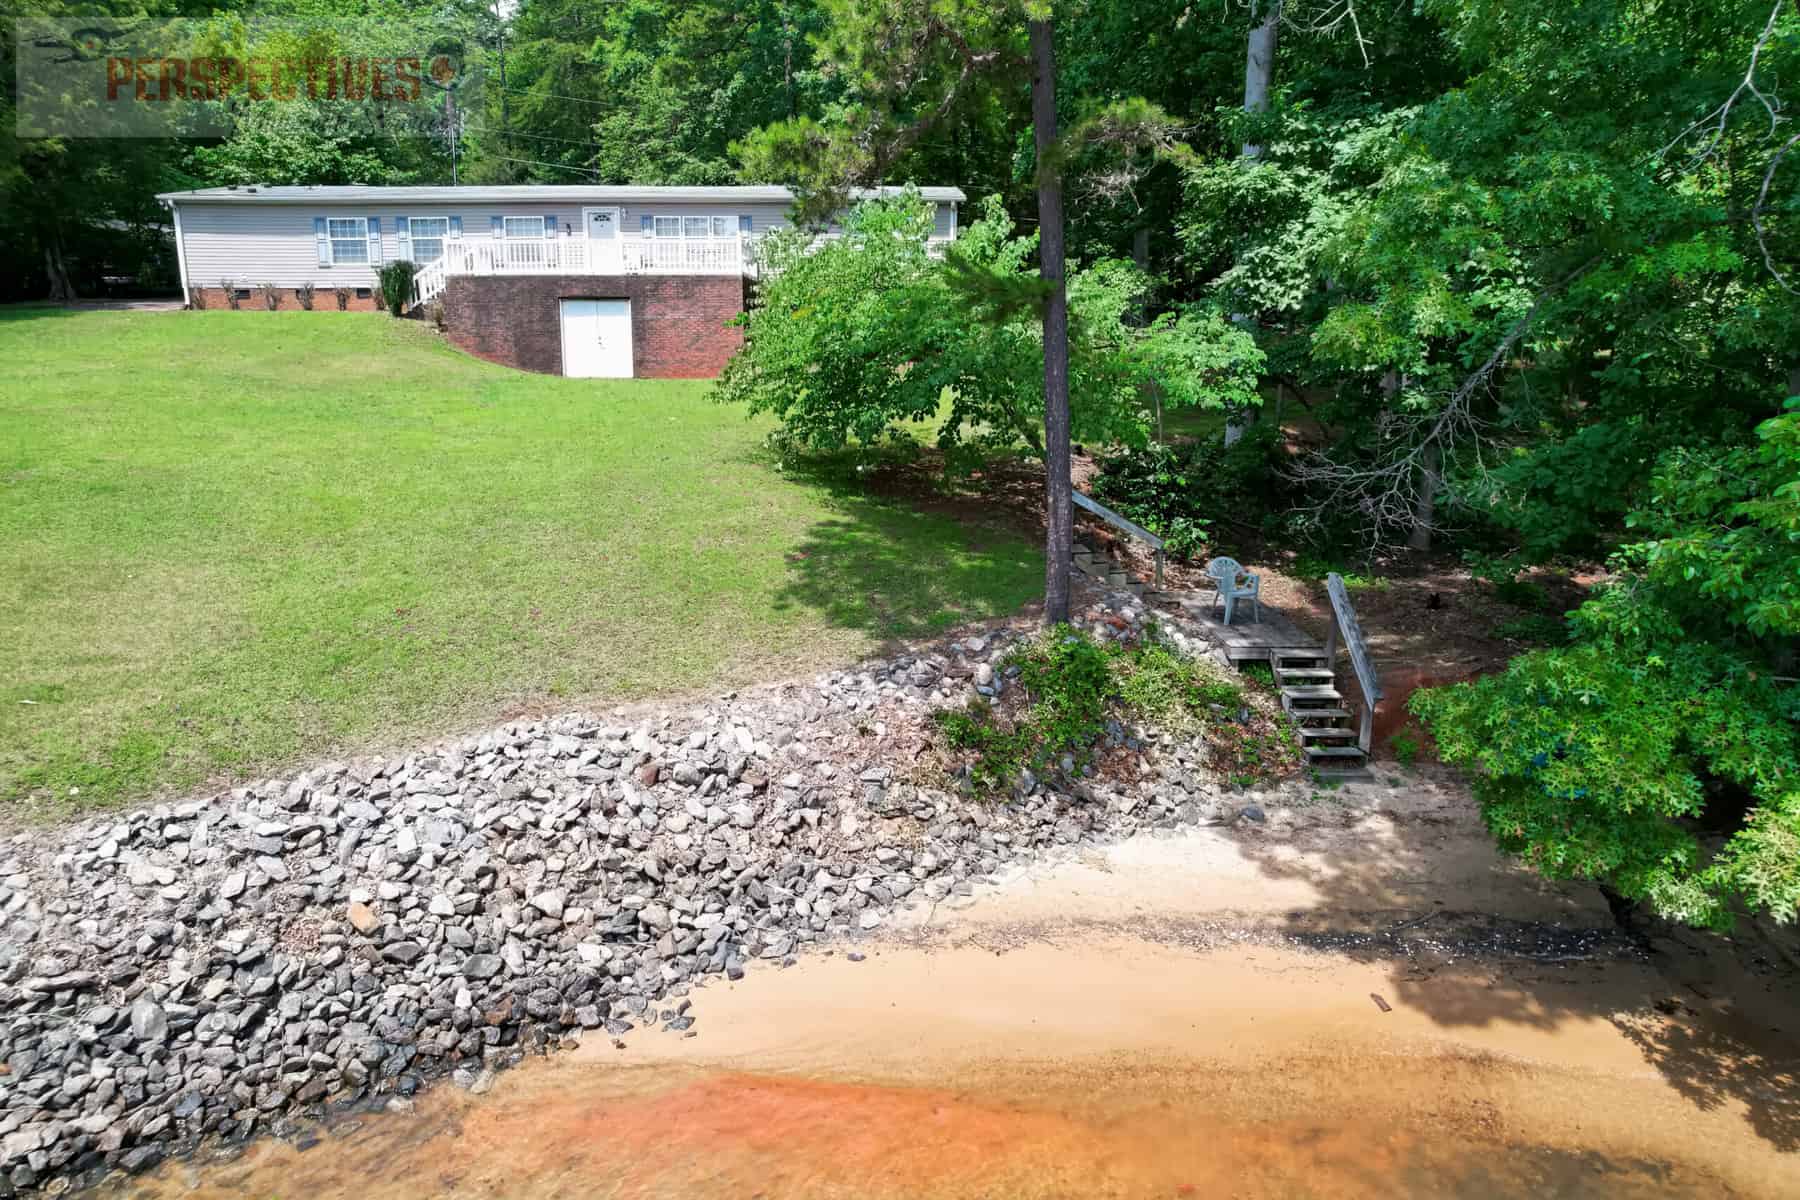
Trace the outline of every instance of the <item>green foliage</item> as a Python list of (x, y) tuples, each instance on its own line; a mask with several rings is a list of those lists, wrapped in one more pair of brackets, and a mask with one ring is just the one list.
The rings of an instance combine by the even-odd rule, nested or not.
[(1396, 760), (1404, 767), (1413, 767), (1422, 748), (1419, 738), (1411, 729), (1403, 728), (1391, 736), (1387, 742)]
[[(1585, 645), (1564, 651), (1541, 651), (1516, 659), (1504, 674), (1477, 682), (1416, 693), (1411, 708), (1430, 724), (1444, 760), (1474, 769), (1484, 818), (1502, 845), (1550, 877), (1599, 879), (1674, 919), (1713, 925), (1727, 924), (1733, 896), (1790, 920), (1800, 893), (1800, 870), (1793, 861), (1770, 860), (1760, 830), (1786, 828), (1800, 813), (1800, 791), (1794, 791), (1795, 707), (1771, 683), (1697, 652), (1676, 653), (1652, 662), (1625, 662), (1609, 647)], [(1719, 784), (1768, 792), (1769, 809), (1709, 863), (1689, 823), (1700, 818)], [(1754, 874), (1788, 878), (1790, 890), (1750, 885)]]
[(981, 703), (962, 710), (940, 710), (932, 715), (952, 749), (975, 751), (969, 767), (969, 782), (979, 790), (1011, 789), (1023, 772), (1043, 773), (1060, 755), (1069, 755), (1078, 770), (1091, 761), (1093, 749), (1104, 733), (1118, 694), (1109, 653), (1085, 634), (1061, 624), (1011, 653), (999, 664), (1001, 670), (1015, 676), (1026, 697), (1026, 707), (1008, 729), (997, 722), (991, 707)]
[[(1800, 336), (1800, 305), (1769, 268), (1794, 259), (1792, 228), (1748, 222), (1778, 145), (1749, 104), (1715, 125), (1720, 139), (1690, 126), (1740, 86), (1771, 6), (1750, 0), (1710, 4), (1604, 0), (1572, 6), (1556, 0), (1438, 0), (1426, 7), (1464, 58), (1468, 79), (1419, 108), (1392, 146), (1377, 182), (1345, 221), (1323, 260), (1335, 285), (1329, 310), (1311, 330), (1310, 366), (1341, 378), (1329, 415), (1347, 431), (1333, 455), (1346, 462), (1391, 461), (1416, 447), (1453, 400), (1486, 426), (1478, 453), (1461, 425), (1461, 463), (1454, 463), (1442, 497), (1538, 562), (1560, 552), (1602, 556), (1619, 540), (1624, 515), (1644, 502), (1653, 466), (1663, 453), (1684, 445), (1704, 454), (1742, 438), (1767, 412), (1792, 362), (1765, 351)], [(1772, 83), (1800, 66), (1800, 13), (1785, 5), (1776, 33), (1759, 58), (1759, 79)], [(1518, 339), (1486, 386), (1464, 386), (1510, 337)], [(1776, 178), (1782, 212), (1791, 211), (1793, 189)]]
[(1283, 489), (1277, 471), (1282, 458), (1279, 432), (1266, 425), (1257, 425), (1229, 448), (1216, 438), (1146, 446), (1105, 457), (1091, 487), (1096, 498), (1164, 539), (1171, 555), (1196, 560), (1206, 557), (1219, 525), (1243, 525), (1274, 508)]
[(1123, 707), (1142, 720), (1175, 733), (1193, 732), (1205, 723), (1205, 716), (1215, 707), (1235, 712), (1243, 700), (1242, 688), (1211, 667), (1159, 643), (1151, 642), (1120, 659), (1118, 690)]
[(1493, 633), (1496, 637), (1533, 644), (1551, 645), (1567, 641), (1569, 637), (1569, 626), (1562, 618), (1542, 613), (1529, 613), (1502, 621), (1494, 627)]
[(1235, 710), (1243, 698), (1239, 686), (1206, 664), (1199, 663), (1152, 639), (1132, 647), (1101, 646), (1084, 633), (1065, 625), (1052, 628), (1009, 654), (998, 666), (1012, 677), (1024, 696), (1024, 705), (1009, 723), (986, 700), (935, 712), (933, 718), (950, 749), (971, 753), (967, 767), (969, 783), (982, 792), (1012, 789), (1025, 770), (1037, 775), (1062, 769), (1065, 756), (1078, 773), (1091, 764), (1096, 749), (1122, 717), (1147, 722), (1174, 733), (1193, 733), (1213, 720), (1213, 705)]
[(194, 152), (195, 172), (209, 184), (405, 184), (419, 180), (419, 164), (395, 155), (393, 139), (386, 139), (364, 114), (347, 113), (343, 104), (296, 102), (246, 105), (231, 136), (214, 145), (197, 147)]
[(1337, 557), (1310, 552), (1305, 552), (1298, 555), (1288, 569), (1292, 576), (1323, 585), (1331, 573), (1339, 574), (1348, 590), (1385, 590), (1392, 583), (1387, 577), (1370, 574), (1368, 565), (1359, 568)]
[[(1323, 315), (1326, 297), (1319, 283), (1346, 229), (1376, 188), (1414, 109), (1383, 110), (1365, 100), (1318, 109), (1302, 101), (1261, 119), (1254, 135), (1264, 147), (1262, 158), (1252, 163), (1233, 155), (1204, 160), (1186, 171), (1184, 204), (1177, 228), (1188, 260), (1197, 267), (1216, 269), (1209, 284), (1229, 311), (1262, 314), (1272, 325), (1284, 318)], [(1242, 113), (1233, 115), (1234, 127), (1251, 119)]]
[(941, 123), (940, 137), (956, 125), (942, 117), (968, 118), (973, 131), (999, 134), (988, 145), (990, 154), (1010, 155), (1018, 126), (1006, 117), (1023, 114), (1018, 103), (1006, 104), (1001, 95), (1024, 80), (1026, 6), (1016, 0), (933, 0), (929, 5), (859, 0), (817, 0), (823, 28), (814, 40), (814, 51), (843, 90), (825, 111), (791, 112), (742, 139), (734, 148), (747, 178), (792, 184), (800, 192), (802, 216), (819, 221), (846, 207), (852, 185), (895, 177), (893, 167), (921, 137)]
[(1549, 609), (1552, 602), (1548, 593), (1541, 585), (1525, 580), (1506, 578), (1495, 582), (1496, 597), (1506, 603), (1533, 613), (1543, 613)]
[(766, 124), (805, 113), (817, 114), (836, 100), (842, 83), (818, 66), (813, 41), (823, 30), (821, 6), (808, 0), (625, 0), (600, 6), (577, 0), (536, 0), (519, 6), (508, 46), (508, 118), (524, 136), (509, 148), (502, 133), (501, 95), (490, 85), (476, 148), (492, 176), (566, 184), (581, 178), (571, 168), (591, 168), (603, 182), (685, 185), (730, 184), (738, 178), (730, 144)]
[[(1042, 351), (1037, 309), (1043, 290), (1031, 267), (1034, 239), (1014, 236), (1011, 222), (993, 199), (943, 260), (926, 252), (932, 222), (928, 207), (911, 193), (858, 204), (845, 218), (842, 237), (815, 247), (805, 233), (772, 236), (763, 243), (763, 281), (755, 305), (744, 318), (747, 344), (722, 375), (719, 399), (778, 416), (792, 445), (828, 451), (891, 440), (907, 425), (928, 425), (952, 465), (968, 465), (1017, 446), (1042, 451)], [(1199, 312), (1167, 316), (1141, 328), (1127, 324), (1144, 284), (1129, 264), (1106, 261), (1070, 280), (1072, 436), (1085, 441), (1143, 443), (1150, 418), (1145, 388), (1152, 378), (1163, 382), (1168, 403), (1221, 406), (1249, 395), (1259, 359), (1247, 337)]]
[(1411, 707), (1430, 724), (1444, 759), (1475, 770), (1484, 817), (1503, 845), (1552, 876), (1600, 879), (1674, 919), (1723, 926), (1739, 907), (1792, 921), (1800, 904), (1800, 690), (1774, 666), (1800, 630), (1800, 399), (1784, 415), (1763, 423), (1757, 442), (1697, 460), (1685, 449), (1667, 452), (1655, 467), (1652, 499), (1629, 520), (1651, 538), (1622, 547), (1613, 562), (1618, 578), (1576, 611), (1572, 647), (1527, 653), (1497, 677), (1416, 694)]
[(1240, 670), (1240, 675), (1265, 689), (1273, 689), (1275, 682), (1272, 667), (1266, 662), (1250, 662), (1244, 664)]
[(383, 264), (378, 271), (378, 288), (381, 301), (393, 317), (400, 317), (411, 297), (413, 283), (418, 271), (417, 265), (409, 260), (395, 260)]
[(1076, 754), (1078, 765), (1085, 761), (1091, 747), (1104, 732), (1108, 706), (1118, 695), (1107, 650), (1085, 635), (1067, 626), (1057, 626), (1008, 657), (1007, 666), (1018, 668), (1017, 681), (1028, 697), (1040, 745), (1048, 756), (1065, 752)]

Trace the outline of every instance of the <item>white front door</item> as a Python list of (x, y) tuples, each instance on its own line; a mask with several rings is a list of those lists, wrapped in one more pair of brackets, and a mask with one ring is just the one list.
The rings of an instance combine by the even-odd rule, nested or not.
[(633, 355), (630, 304), (625, 300), (571, 300), (561, 300), (561, 330), (563, 375), (571, 377), (631, 378), (633, 374)]
[(583, 215), (590, 270), (617, 272), (620, 261), (619, 233), (620, 229), (620, 210), (616, 208), (583, 208)]

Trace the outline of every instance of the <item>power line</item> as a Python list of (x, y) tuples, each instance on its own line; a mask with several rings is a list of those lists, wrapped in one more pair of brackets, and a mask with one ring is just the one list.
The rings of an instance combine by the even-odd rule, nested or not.
[[(527, 133), (517, 130), (512, 130), (509, 136), (532, 138), (536, 140), (551, 141), (592, 147), (595, 143), (590, 139), (570, 139), (549, 135)], [(465, 132), (492, 134), (496, 136), (502, 136), (499, 131), (494, 130), (490, 127), (470, 125), (465, 122), (462, 127)]]
[(569, 164), (520, 159), (502, 155), (492, 155), (496, 160), (515, 163), (583, 172), (597, 176), (601, 173), (597, 169)]
[(508, 88), (502, 85), (495, 89), (514, 95), (526, 97), (564, 100), (601, 107), (615, 107), (611, 102), (552, 93), (546, 93), (533, 90)]

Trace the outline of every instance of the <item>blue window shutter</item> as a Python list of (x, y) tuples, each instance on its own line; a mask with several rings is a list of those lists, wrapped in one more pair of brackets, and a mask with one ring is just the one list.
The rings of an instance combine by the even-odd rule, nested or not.
[(653, 235), (654, 227), (654, 219), (652, 215), (644, 213), (641, 217), (641, 232), (646, 235)]
[(738, 227), (740, 234), (748, 235), (753, 233), (753, 217), (749, 214), (739, 214), (738, 219)]
[(398, 259), (411, 261), (412, 253), (410, 234), (410, 220), (406, 217), (396, 217), (395, 223)]
[(378, 266), (383, 262), (380, 223), (379, 217), (369, 216), (367, 220), (367, 229), (369, 248), (369, 260), (371, 266)]
[(490, 218), (491, 224), (491, 236), (496, 239), (504, 238), (505, 234), (503, 217), (495, 215)]
[(313, 223), (317, 252), (318, 265), (329, 268), (332, 264), (331, 244), (328, 237), (326, 219), (322, 217), (315, 217)]
[(449, 235), (454, 240), (460, 240), (462, 236), (462, 220), (460, 216), (451, 216), (449, 219)]
[(555, 215), (550, 214), (545, 216), (544, 235), (547, 239), (554, 239), (558, 234), (558, 223)]

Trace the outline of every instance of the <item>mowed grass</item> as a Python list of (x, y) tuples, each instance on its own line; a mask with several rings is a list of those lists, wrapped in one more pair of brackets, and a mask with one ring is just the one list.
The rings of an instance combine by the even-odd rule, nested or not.
[(421, 326), (363, 313), (148, 313), (0, 310), (0, 799), (12, 818), (48, 817), (491, 722), (527, 707), (611, 702), (725, 687), (847, 660), (885, 643), (1012, 611), (1041, 589), (1042, 551), (1001, 528), (974, 527), (783, 477), (759, 450), (768, 426), (713, 402), (705, 382), (566, 380), (518, 373), (461, 356)]

